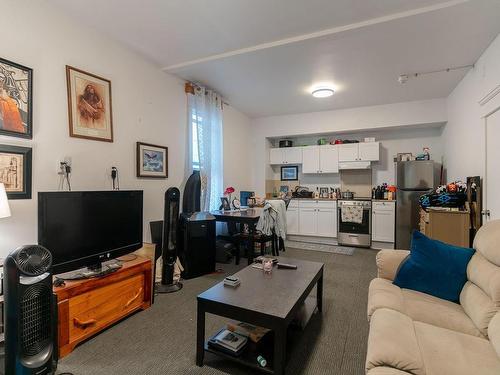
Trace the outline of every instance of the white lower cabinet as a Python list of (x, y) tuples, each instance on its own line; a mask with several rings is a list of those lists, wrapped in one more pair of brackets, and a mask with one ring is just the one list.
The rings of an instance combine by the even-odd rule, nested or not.
[(287, 233), (292, 234), (327, 237), (337, 237), (337, 215), (336, 211), (337, 205), (336, 201), (299, 200), (292, 200), (287, 211)]
[(299, 234), (299, 212), (298, 207), (289, 207), (287, 210), (286, 216), (287, 220), (287, 233), (290, 234)]
[(396, 202), (392, 201), (385, 202), (372, 202), (372, 240), (380, 242), (389, 242), (393, 243), (395, 240), (395, 206)]

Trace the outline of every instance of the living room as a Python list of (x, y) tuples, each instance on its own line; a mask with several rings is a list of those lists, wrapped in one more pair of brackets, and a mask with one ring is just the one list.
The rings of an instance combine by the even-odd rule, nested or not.
[[(4, 261), (2, 299), (5, 337), (1, 351), (6, 374), (177, 374), (322, 373), (375, 375), (500, 373), (500, 315), (497, 301), (500, 228), (499, 170), (500, 102), (500, 3), (495, 0), (393, 0), (370, 4), (360, 0), (192, 1), (133, 1), (2, 0), (4, 38), (0, 55), (0, 258)], [(23, 311), (15, 303), (10, 268), (20, 264), (23, 253), (28, 262), (44, 263), (54, 296), (47, 319), (51, 332), (46, 354), (40, 340), (31, 341), (37, 354), (26, 354), (17, 348)], [(219, 351), (209, 341), (225, 326), (243, 336), (243, 354)], [(424, 271), (418, 257), (431, 249), (435, 257)], [(248, 334), (235, 322), (248, 323), (261, 335)], [(18, 285), (39, 275), (18, 273)], [(33, 365), (43, 351), (46, 361)]]

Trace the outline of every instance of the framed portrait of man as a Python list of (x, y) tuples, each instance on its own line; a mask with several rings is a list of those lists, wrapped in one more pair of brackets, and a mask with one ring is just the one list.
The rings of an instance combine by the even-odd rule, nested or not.
[(4, 135), (31, 139), (33, 134), (32, 125), (32, 69), (4, 59), (0, 58), (0, 135)]
[(0, 145), (0, 183), (4, 184), (7, 193), (8, 199), (31, 199), (32, 195), (32, 149), (28, 147), (23, 147), (7, 145)]
[(66, 66), (66, 70), (68, 97), (69, 127), (70, 137), (82, 138), (99, 141), (113, 142), (112, 104), (111, 89), (111, 82), (106, 79), (70, 66)]

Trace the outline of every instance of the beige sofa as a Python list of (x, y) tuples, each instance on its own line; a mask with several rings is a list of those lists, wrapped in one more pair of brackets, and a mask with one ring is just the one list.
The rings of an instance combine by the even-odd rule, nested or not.
[(500, 220), (490, 222), (482, 227), (475, 238), (474, 247), (476, 251), (467, 267), (467, 281), (460, 294), (460, 305), (415, 291), (402, 289), (392, 284), (399, 265), (409, 252), (400, 250), (382, 250), (377, 255), (378, 278), (372, 280), (369, 288), (368, 315), (370, 326), (366, 364), (366, 375), (500, 375)]

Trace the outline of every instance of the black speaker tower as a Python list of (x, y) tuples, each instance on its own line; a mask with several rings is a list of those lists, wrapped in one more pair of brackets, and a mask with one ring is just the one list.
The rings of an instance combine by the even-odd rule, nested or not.
[(167, 190), (165, 194), (164, 209), (163, 235), (162, 256), (162, 277), (161, 282), (156, 287), (156, 291), (159, 293), (170, 293), (178, 291), (183, 287), (182, 283), (178, 282), (174, 283), (173, 279), (174, 273), (174, 269), (177, 258), (177, 243), (179, 216), (180, 192), (178, 188), (172, 187)]
[(54, 374), (57, 366), (57, 298), (52, 291), (52, 255), (46, 248), (37, 245), (21, 246), (8, 255), (4, 263), (5, 362), (5, 374), (14, 375), (37, 375)]

